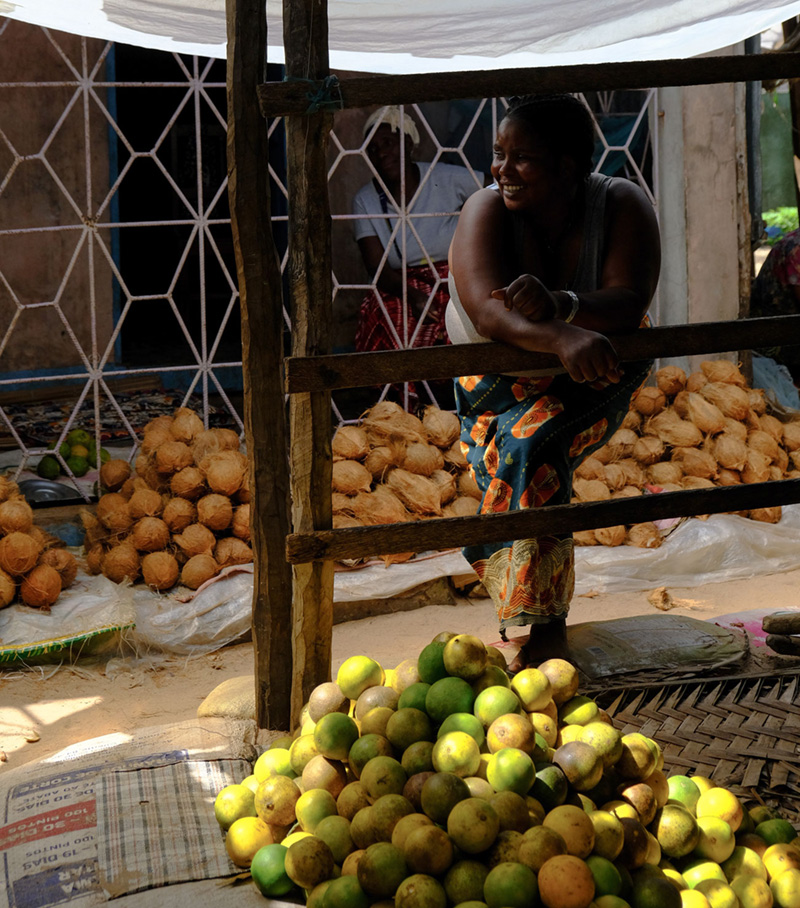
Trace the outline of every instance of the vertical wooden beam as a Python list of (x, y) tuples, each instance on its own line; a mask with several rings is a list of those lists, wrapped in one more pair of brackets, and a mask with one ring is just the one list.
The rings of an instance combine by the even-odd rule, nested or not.
[[(327, 180), (327, 145), (333, 114), (325, 110), (287, 117), (287, 146), (289, 213), (289, 258), (288, 273), (294, 355), (320, 355), (330, 352), (330, 325), (332, 320), (331, 227)], [(292, 514), (295, 533), (331, 527), (331, 403), (329, 391), (291, 395), (290, 402), (290, 446)], [(325, 561), (294, 566), (292, 611), (294, 658), (294, 673), (292, 681), (292, 710), (295, 717), (315, 686), (330, 678), (333, 613), (333, 562)], [(286, 79), (323, 79), (329, 75), (327, 0), (284, 0), (283, 12)]]
[(256, 86), (265, 80), (267, 35), (264, 0), (227, 0), (227, 139), (228, 187), (241, 307), (246, 444), (250, 462), (251, 526), (254, 561), (253, 631), (255, 658), (257, 722), (260, 728), (290, 730), (292, 653), (290, 645), (292, 572), (285, 558), (285, 538), (290, 528), (287, 447), (282, 373), (283, 345), (282, 290), (280, 268), (271, 228), (267, 129), (257, 101)]
[[(800, 83), (797, 79), (791, 78), (788, 80), (789, 90), (792, 135), (793, 161), (795, 177), (795, 192), (796, 204), (800, 210), (800, 135), (798, 131), (800, 124)], [(800, 23), (797, 16), (783, 22), (782, 27), (783, 36), (785, 41), (791, 38)]]

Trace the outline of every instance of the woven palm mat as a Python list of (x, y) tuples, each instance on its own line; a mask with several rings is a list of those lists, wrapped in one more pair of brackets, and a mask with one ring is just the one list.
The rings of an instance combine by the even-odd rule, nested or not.
[(703, 680), (613, 691), (595, 696), (596, 701), (607, 710), (617, 728), (625, 734), (638, 731), (655, 740), (662, 747), (666, 772), (702, 775), (746, 798), (759, 800), (776, 805), (784, 816), (796, 825), (800, 819), (800, 671), (794, 671), (761, 676)]

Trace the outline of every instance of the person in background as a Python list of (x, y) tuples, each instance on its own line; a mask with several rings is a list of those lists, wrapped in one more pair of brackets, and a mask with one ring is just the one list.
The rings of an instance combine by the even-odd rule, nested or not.
[[(573, 469), (616, 431), (629, 408), (631, 396), (647, 378), (651, 362), (621, 363), (606, 334), (632, 332), (641, 325), (656, 288), (660, 267), (660, 240), (654, 209), (644, 192), (630, 180), (593, 174), (594, 125), (590, 112), (580, 100), (568, 94), (514, 99), (498, 129), (491, 171), (496, 183), (475, 193), (464, 205), (451, 248), (450, 298), (446, 324), (452, 343), (503, 342), (528, 351), (557, 354), (564, 372), (539, 378), (515, 374), (468, 375), (456, 380), (456, 398), (462, 427), (461, 444), (482, 494), (480, 512), (485, 514), (571, 502)], [(503, 637), (510, 626), (527, 626), (531, 629), (509, 669), (513, 672), (555, 656), (567, 657), (566, 618), (574, 588), (574, 549), (571, 533), (472, 546), (462, 550), (494, 601)]]
[[(484, 183), (484, 174), (474, 175), (465, 167), (439, 163), (414, 162), (413, 154), (420, 141), (417, 123), (397, 106), (385, 106), (372, 113), (363, 126), (367, 155), (377, 175), (356, 193), (353, 205), (355, 235), (367, 272), (376, 280), (377, 292), (369, 291), (360, 305), (354, 348), (359, 352), (426, 346), (448, 343), (444, 321), (445, 309), (449, 298), (447, 253), (457, 222), (457, 215), (466, 199)], [(405, 211), (409, 217), (405, 224), (398, 214)], [(403, 249), (405, 245), (405, 268), (403, 272)]]

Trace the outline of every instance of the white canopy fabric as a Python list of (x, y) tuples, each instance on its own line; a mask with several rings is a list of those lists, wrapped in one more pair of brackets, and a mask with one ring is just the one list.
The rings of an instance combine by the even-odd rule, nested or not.
[[(800, 13), (800, 0), (602, 0), (439, 0), (329, 0), (330, 56), (332, 69), (398, 74), (691, 57), (730, 46)], [(160, 50), (225, 58), (225, 0), (0, 0), (0, 15), (60, 31)], [(283, 62), (281, 2), (268, 0), (269, 61)]]

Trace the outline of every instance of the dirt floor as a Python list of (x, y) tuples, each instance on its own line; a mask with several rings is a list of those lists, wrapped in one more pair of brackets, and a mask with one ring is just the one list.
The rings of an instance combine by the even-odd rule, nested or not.
[[(0, 671), (0, 771), (51, 755), (71, 744), (114, 732), (127, 732), (139, 727), (169, 724), (194, 717), (201, 702), (221, 681), (253, 673), (253, 647), (241, 642), (200, 658), (176, 658), (157, 664), (94, 657), (66, 667), (43, 666), (24, 671)], [(489, 599), (458, 599), (455, 605), (428, 605), (411, 611), (347, 621), (333, 627), (333, 673), (346, 657), (363, 652), (390, 668), (406, 658), (413, 657), (441, 630), (475, 634), (488, 643), (499, 643), (496, 620)], [(575, 598), (569, 619), (570, 624), (652, 614), (683, 615), (710, 621), (724, 615), (757, 609), (769, 611), (796, 606), (800, 570), (743, 581), (711, 584), (691, 589), (670, 588), (672, 609), (666, 613), (656, 608), (650, 598), (652, 591), (618, 594), (589, 594)], [(513, 630), (504, 651), (510, 661), (516, 651)]]

